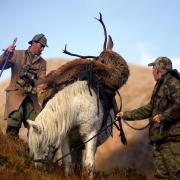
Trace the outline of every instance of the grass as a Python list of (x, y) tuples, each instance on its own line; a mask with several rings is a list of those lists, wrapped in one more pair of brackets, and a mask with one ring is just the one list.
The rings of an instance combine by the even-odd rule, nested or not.
[[(0, 134), (0, 179), (6, 180), (12, 180), (10, 179), (17, 180), (25, 179), (28, 180), (50, 180), (63, 179), (67, 179), (64, 175), (61, 167), (57, 165), (56, 165), (52, 168), (47, 167), (43, 170), (39, 170), (34, 167), (34, 163), (33, 162), (30, 158), (28, 154), (28, 148), (27, 143), (19, 139), (10, 137), (3, 135), (1, 131)], [(148, 178), (140, 174), (137, 174), (135, 170), (131, 169), (127, 169), (121, 170), (117, 169), (110, 173), (111, 174), (106, 174), (102, 172), (96, 172), (95, 175), (95, 179), (100, 180), (107, 179), (112, 180), (116, 179), (125, 180), (144, 180)], [(88, 179), (87, 173), (83, 173), (83, 175), (72, 175), (69, 179), (76, 180), (81, 180)]]

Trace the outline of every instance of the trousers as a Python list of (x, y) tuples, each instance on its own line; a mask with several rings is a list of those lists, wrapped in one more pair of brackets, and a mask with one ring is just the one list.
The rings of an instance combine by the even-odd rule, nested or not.
[(18, 132), (15, 133), (18, 134), (19, 130), (21, 128), (22, 122), (26, 128), (28, 128), (27, 119), (35, 120), (36, 116), (37, 116), (37, 112), (35, 110), (33, 106), (33, 103), (31, 99), (27, 96), (22, 103), (17, 111), (13, 111), (12, 114), (11, 112), (7, 120), (7, 131), (8, 131), (7, 133), (12, 130), (14, 130), (18, 131)]
[(153, 149), (154, 162), (155, 172), (154, 179), (157, 180), (179, 180), (180, 178), (180, 142), (178, 141), (170, 141), (168, 142), (163, 143), (160, 145), (155, 145)]

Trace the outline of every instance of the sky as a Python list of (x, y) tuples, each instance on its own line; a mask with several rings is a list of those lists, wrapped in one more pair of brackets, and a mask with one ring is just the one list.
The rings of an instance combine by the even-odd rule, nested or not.
[[(45, 59), (52, 58), (61, 58), (74, 59), (74, 57), (61, 53), (67, 43), (67, 50), (76, 54), (98, 56), (103, 49), (104, 36), (102, 27), (98, 21), (94, 17), (99, 18), (99, 12), (101, 12), (107, 31), (112, 37), (114, 44), (113, 50), (115, 51), (125, 58), (128, 64), (135, 64), (145, 66), (150, 62), (154, 61), (158, 56), (166, 56), (172, 59), (174, 69), (175, 68), (180, 70), (180, 26), (179, 22), (180, 12), (180, 0), (50, 0), (1, 0), (0, 3), (1, 10), (0, 11), (1, 22), (0, 35), (0, 52), (11, 44), (12, 44), (14, 38), (17, 37), (16, 49), (28, 49), (28, 43), (35, 34), (42, 33), (47, 37), (49, 47), (44, 49), (42, 55)], [(2, 76), (1, 75), (0, 82), (10, 77), (10, 70), (5, 70)]]

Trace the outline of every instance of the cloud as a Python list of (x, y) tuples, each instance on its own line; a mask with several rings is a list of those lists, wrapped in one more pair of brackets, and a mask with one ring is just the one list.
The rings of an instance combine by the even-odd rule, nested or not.
[(156, 55), (153, 55), (146, 49), (144, 44), (140, 44), (139, 47), (139, 57), (140, 55), (139, 61), (140, 65), (146, 66), (151, 62), (153, 62), (156, 57), (154, 56)]
[(180, 57), (176, 57), (174, 58), (170, 58), (172, 59), (173, 67), (174, 69), (178, 69), (180, 73)]
[[(153, 62), (158, 56), (159, 58), (159, 55), (155, 55), (151, 53), (149, 52), (151, 51), (148, 51), (144, 44), (140, 44), (142, 45), (139, 45), (139, 64), (145, 66), (149, 65), (147, 64), (151, 62)], [(173, 66), (174, 69), (178, 69), (179, 73), (180, 71), (180, 57), (168, 57), (172, 60)]]

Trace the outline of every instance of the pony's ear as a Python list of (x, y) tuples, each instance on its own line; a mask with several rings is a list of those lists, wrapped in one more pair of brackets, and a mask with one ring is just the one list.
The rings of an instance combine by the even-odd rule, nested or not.
[(41, 134), (42, 130), (40, 126), (37, 124), (36, 123), (36, 122), (29, 119), (28, 118), (27, 122), (29, 125), (29, 127), (32, 127), (35, 132), (39, 134)]

